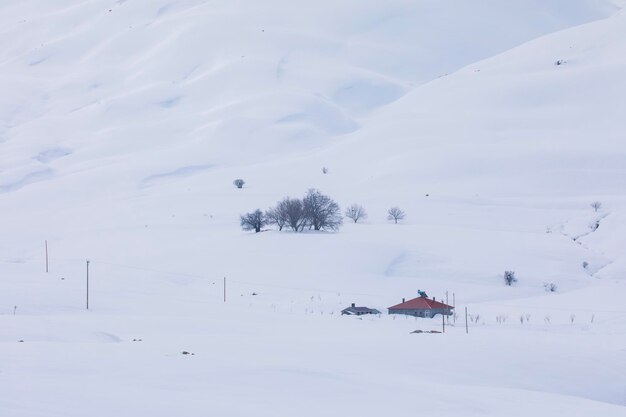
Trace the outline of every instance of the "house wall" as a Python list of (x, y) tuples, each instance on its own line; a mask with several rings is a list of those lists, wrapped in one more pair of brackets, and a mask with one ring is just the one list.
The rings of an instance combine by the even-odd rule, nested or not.
[(451, 309), (393, 309), (395, 310), (389, 309), (389, 314), (396, 314), (409, 315), (418, 317), (422, 317), (431, 318), (439, 314), (452, 315)]

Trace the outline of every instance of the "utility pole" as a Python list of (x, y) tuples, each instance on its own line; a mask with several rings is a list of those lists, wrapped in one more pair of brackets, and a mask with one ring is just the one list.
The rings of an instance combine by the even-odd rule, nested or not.
[(90, 261), (88, 260), (86, 260), (86, 308), (88, 311), (89, 307), (89, 267)]
[(48, 249), (48, 242), (49, 241), (45, 240), (45, 255), (46, 269), (46, 273), (50, 272), (49, 271), (49, 266)]
[[(448, 305), (449, 307), (448, 296), (448, 291), (445, 292), (446, 296), (446, 305)], [(449, 324), (449, 316), (446, 317), (446, 318)]]
[(455, 293), (453, 293), (453, 308), (455, 312), (455, 314), (453, 316), (453, 321), (455, 325), (456, 322), (456, 317), (457, 313), (456, 315), (455, 304)]
[(223, 298), (225, 304), (226, 302), (226, 277), (224, 277), (223, 280)]
[(465, 307), (465, 322), (466, 330), (466, 334), (468, 334), (468, 320), (467, 307)]
[(442, 314), (442, 333), (445, 333), (445, 314)]

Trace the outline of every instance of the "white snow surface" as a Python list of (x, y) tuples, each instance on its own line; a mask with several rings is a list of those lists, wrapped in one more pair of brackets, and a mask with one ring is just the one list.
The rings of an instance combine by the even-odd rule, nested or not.
[[(626, 15), (619, 0), (353, 0), (305, 2), (281, 0), (54, 0), (0, 1), (0, 212), (4, 218), (0, 243), (0, 417), (208, 416), (371, 416), (428, 414), (438, 416), (626, 416), (626, 116)], [(301, 197), (308, 188), (318, 188), (345, 206), (359, 202), (370, 217), (357, 224), (346, 222), (340, 232), (242, 232), (238, 214), (270, 206), (285, 196)], [(415, 330), (441, 330), (441, 317), (426, 319), (386, 315), (387, 307), (416, 296), (417, 288), (456, 305), (458, 315), (449, 319), (444, 334), (410, 333)], [(352, 303), (380, 309), (381, 316), (347, 317), (339, 312)], [(408, 216), (397, 225), (386, 220), (386, 209), (398, 205)], [(519, 282), (508, 288), (501, 277), (505, 270), (514, 270)], [(85, 310), (86, 260), (90, 260), (89, 310)], [(44, 241), (48, 240), (49, 272), (45, 272)], [(231, 185), (234, 178), (246, 179), (243, 190)], [(463, 310), (470, 312), (467, 334)], [(589, 204), (603, 202), (597, 213)], [(557, 292), (544, 290), (552, 282)]]

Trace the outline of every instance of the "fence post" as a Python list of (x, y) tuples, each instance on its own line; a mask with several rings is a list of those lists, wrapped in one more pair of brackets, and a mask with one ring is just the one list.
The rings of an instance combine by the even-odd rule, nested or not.
[(468, 318), (467, 307), (465, 307), (465, 320), (466, 330), (466, 334), (468, 334)]
[(89, 267), (90, 261), (88, 260), (86, 260), (86, 308), (88, 311), (89, 307)]
[(49, 241), (45, 240), (45, 255), (46, 269), (46, 273), (50, 272), (49, 271), (49, 265), (48, 248), (48, 242)]

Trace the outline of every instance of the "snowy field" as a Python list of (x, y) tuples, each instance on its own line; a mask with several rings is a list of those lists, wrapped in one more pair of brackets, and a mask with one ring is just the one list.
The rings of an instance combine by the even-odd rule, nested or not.
[[(0, 244), (0, 417), (272, 416), (413, 415), (456, 416), (626, 416), (626, 83), (626, 2), (618, 0), (388, 0), (325, 0), (309, 3), (280, 0), (117, 0), (0, 1), (0, 212), (3, 216)], [(286, 196), (302, 197), (308, 188), (317, 188), (345, 207), (357, 202), (366, 208), (369, 218), (356, 224), (346, 221), (339, 232), (241, 231), (239, 214), (269, 207)], [(388, 307), (415, 296), (418, 289), (456, 305), (457, 314), (446, 323), (445, 333), (410, 333), (416, 330), (442, 330), (441, 315), (432, 320), (385, 314)], [(381, 316), (347, 317), (339, 313), (352, 303), (382, 310)], [(399, 205), (408, 216), (398, 224), (386, 220), (386, 210)], [(513, 270), (519, 282), (504, 286), (503, 271)], [(89, 311), (86, 307), (86, 259), (89, 263)], [(243, 189), (233, 187), (234, 178), (246, 179)], [(49, 270), (46, 274), (45, 241), (49, 250)]]

